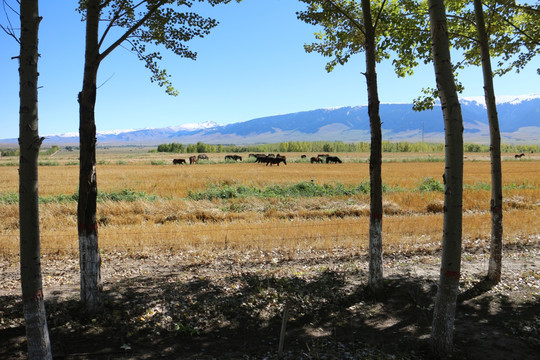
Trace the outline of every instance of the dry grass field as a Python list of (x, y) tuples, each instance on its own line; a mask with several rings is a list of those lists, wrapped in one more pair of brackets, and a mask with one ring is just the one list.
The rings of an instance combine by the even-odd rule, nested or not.
[[(90, 316), (83, 312), (78, 298), (80, 286), (76, 224), (76, 204), (71, 195), (77, 192), (78, 178), (77, 154), (63, 151), (43, 160), (39, 175), (43, 286), (54, 358), (71, 359), (278, 359), (277, 347), (285, 303), (290, 305), (283, 359), (375, 359), (424, 360), (433, 358), (429, 348), (432, 313), (440, 267), (440, 244), (442, 236), (442, 154), (384, 154), (383, 181), (387, 188), (384, 197), (383, 244), (384, 292), (376, 297), (367, 289), (368, 256), (369, 192), (333, 194), (330, 190), (365, 186), (369, 180), (367, 154), (339, 154), (344, 164), (312, 164), (300, 161), (300, 154), (287, 154), (288, 164), (277, 167), (246, 162), (224, 163), (222, 154), (209, 154), (210, 162), (194, 165), (172, 165), (172, 159), (188, 156), (150, 153), (145, 148), (99, 149), (97, 174), (99, 191), (115, 195), (98, 202), (99, 241), (102, 252), (104, 312)], [(539, 354), (540, 292), (540, 156), (533, 154), (520, 161), (505, 153), (503, 163), (504, 227), (503, 275), (500, 284), (488, 290), (478, 286), (487, 270), (490, 229), (490, 163), (488, 154), (466, 154), (464, 178), (463, 250), (455, 328), (456, 359), (537, 359)], [(18, 188), (16, 158), (0, 158), (0, 359), (27, 359), (22, 301), (20, 296), (18, 206), (13, 200)], [(278, 195), (288, 189), (318, 189), (321, 193)]]
[[(351, 186), (369, 182), (368, 154), (337, 154), (344, 160), (344, 164), (312, 164), (300, 161), (300, 154), (287, 154), (289, 164), (277, 167), (245, 162), (239, 163), (223, 163), (223, 154), (211, 154), (209, 163), (193, 165), (172, 165), (172, 159), (189, 155), (147, 153), (139, 148), (98, 152), (98, 191), (115, 192), (127, 190), (156, 196), (153, 200), (142, 199), (131, 201), (105, 201), (98, 204), (100, 246), (104, 249), (126, 249), (135, 252), (145, 249), (183, 249), (196, 247), (210, 250), (227, 247), (271, 249), (276, 247), (291, 248), (317, 248), (326, 249), (340, 247), (366, 248), (368, 235), (369, 192), (352, 195), (296, 197), (252, 196), (224, 199), (194, 200), (188, 197), (190, 192), (203, 192), (212, 187), (231, 187), (246, 186), (261, 189), (272, 186), (286, 186), (304, 182), (335, 186), (339, 184)], [(445, 163), (432, 159), (442, 158), (443, 154), (384, 154), (383, 181), (391, 190), (384, 194), (384, 241), (387, 251), (394, 249), (414, 249), (420, 246), (438, 248), (441, 238), (443, 193), (439, 191), (419, 191), (420, 186), (427, 177), (441, 181)], [(540, 159), (533, 155), (527, 161), (515, 160), (509, 155), (504, 156), (503, 167), (505, 241), (513, 243), (540, 233), (538, 221), (540, 201)], [(467, 154), (464, 171), (464, 243), (487, 244), (490, 232), (490, 166), (488, 154)], [(71, 254), (78, 249), (76, 230), (76, 202), (53, 201), (40, 206), (42, 249), (45, 254)], [(64, 151), (43, 161), (56, 161), (55, 166), (41, 166), (39, 173), (39, 196), (50, 197), (75, 194), (78, 187), (78, 166), (73, 163), (75, 154)], [(8, 256), (18, 254), (18, 205), (0, 203), (2, 254)], [(0, 166), (0, 195), (18, 192), (18, 174), (16, 166)]]

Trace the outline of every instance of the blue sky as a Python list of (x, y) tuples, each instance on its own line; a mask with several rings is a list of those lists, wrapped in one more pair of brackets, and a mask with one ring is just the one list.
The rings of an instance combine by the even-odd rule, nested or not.
[[(303, 45), (314, 41), (315, 28), (296, 19), (296, 11), (303, 9), (303, 3), (289, 0), (245, 0), (239, 4), (200, 8), (201, 14), (216, 18), (220, 23), (209, 36), (190, 42), (190, 48), (198, 53), (197, 61), (180, 58), (162, 49), (162, 66), (171, 74), (173, 83), (180, 92), (178, 97), (170, 97), (156, 84), (150, 82), (150, 73), (136, 57), (125, 49), (119, 48), (106, 58), (100, 67), (98, 78), (99, 85), (96, 112), (97, 131), (171, 126), (208, 121), (223, 124), (248, 120), (260, 117), (329, 107), (367, 105), (363, 54), (357, 55), (347, 64), (327, 73), (323, 67), (327, 60), (318, 54), (306, 54)], [(41, 1), (40, 12), (43, 19), (40, 26), (39, 95), (39, 130), (41, 135), (77, 132), (79, 127), (77, 95), (81, 88), (84, 62), (84, 24), (76, 10), (76, 1)], [(11, 38), (0, 32), (0, 138), (18, 138), (18, 62), (10, 58), (18, 55), (18, 44)], [(379, 92), (381, 102), (410, 102), (419, 95), (422, 88), (434, 85), (433, 67), (429, 65), (418, 68), (414, 76), (404, 79), (396, 78), (390, 60), (378, 65)], [(516, 95), (540, 93), (536, 68), (540, 67), (540, 59), (536, 59), (523, 72), (494, 79), (497, 95)], [(478, 67), (462, 71), (461, 79), (466, 87), (465, 96), (483, 96), (481, 71)], [(6, 17), (1, 13), (0, 23), (6, 24)]]

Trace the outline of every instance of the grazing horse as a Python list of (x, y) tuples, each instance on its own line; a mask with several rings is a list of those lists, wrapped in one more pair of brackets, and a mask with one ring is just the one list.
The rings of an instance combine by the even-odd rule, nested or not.
[(230, 160), (239, 161), (237, 160), (242, 161), (242, 157), (237, 155), (226, 155), (225, 157), (225, 161)]
[(195, 156), (190, 156), (189, 159), (190, 165), (196, 163), (197, 161), (197, 157)]
[(314, 163), (321, 163), (324, 161), (321, 158), (317, 157), (311, 157), (310, 162), (311, 160), (312, 165)]
[(516, 154), (515, 156), (516, 160), (518, 157), (520, 159), (524, 156), (526, 155), (523, 153), (519, 154)]
[(186, 164), (186, 163), (185, 159), (173, 159), (173, 163), (174, 165), (179, 164)]
[(286, 165), (287, 165), (285, 156), (280, 156), (279, 154), (275, 157), (273, 157), (267, 156), (264, 161), (268, 167), (269, 163), (271, 167), (275, 163), (278, 167), (281, 162), (282, 162)]
[(308, 157), (304, 154), (302, 155), (301, 156), (302, 159), (304, 159)]
[(208, 156), (205, 154), (200, 154), (197, 156), (198, 160), (208, 160)]
[(258, 163), (263, 163), (267, 157), (265, 154), (256, 154), (255, 157), (256, 158), (255, 162)]
[(342, 163), (342, 161), (336, 156), (327, 156), (326, 158), (326, 162), (327, 164), (330, 163)]
[(250, 153), (252, 154), (249, 154), (248, 158), (253, 157), (255, 158), (255, 162), (258, 163), (262, 162), (262, 158), (263, 159), (267, 156), (264, 154), (256, 154)]

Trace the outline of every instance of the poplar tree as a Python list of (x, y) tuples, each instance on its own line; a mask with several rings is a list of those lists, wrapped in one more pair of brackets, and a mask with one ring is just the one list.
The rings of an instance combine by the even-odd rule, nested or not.
[[(96, 143), (95, 105), (97, 94), (97, 76), (100, 64), (109, 54), (123, 44), (129, 47), (151, 72), (151, 81), (156, 82), (165, 89), (169, 95), (177, 95), (166, 71), (159, 66), (160, 53), (148, 49), (161, 46), (179, 56), (195, 60), (197, 55), (184, 44), (193, 38), (205, 36), (218, 24), (216, 20), (203, 17), (191, 11), (193, 0), (143, 0), (135, 2), (128, 0), (79, 0), (79, 10), (86, 22), (85, 59), (82, 91), (78, 94), (80, 123), (80, 153), (79, 198), (77, 213), (80, 259), (81, 283), (81, 299), (87, 312), (96, 312), (101, 308), (102, 302), (101, 262), (98, 243), (98, 230), (96, 218), (97, 202)], [(212, 6), (221, 3), (227, 3), (231, 0), (205, 0)], [(100, 24), (105, 24), (104, 29), (100, 29)], [(112, 33), (121, 34), (116, 38)]]
[[(370, 251), (368, 287), (376, 292), (382, 288), (383, 282), (382, 251), (382, 224), (383, 218), (381, 166), (382, 162), (382, 136), (376, 68), (376, 63), (390, 56), (386, 51), (388, 45), (387, 41), (379, 27), (386, 26), (385, 12), (388, 6), (386, 0), (372, 2), (368, 0), (362, 0), (358, 2), (354, 0), (300, 0), (308, 4), (308, 9), (297, 14), (299, 19), (309, 24), (322, 26), (323, 30), (315, 35), (319, 42), (304, 46), (307, 52), (317, 52), (326, 57), (335, 57), (326, 64), (326, 71), (331, 72), (337, 64), (344, 65), (353, 54), (365, 52), (366, 70), (364, 74), (366, 78), (368, 97), (368, 113), (370, 121), (371, 140), (370, 153), (370, 214), (369, 245)], [(372, 7), (376, 16), (372, 17)]]
[(42, 275), (41, 270), (38, 191), (38, 160), (39, 150), (44, 138), (38, 136), (38, 31), (41, 19), (39, 12), (37, 0), (20, 0), (20, 26), (21, 24), (19, 67), (20, 101), (20, 118), (19, 143), (20, 147), (19, 176), (20, 259), (22, 295), (27, 341), (28, 355), (29, 359), (52, 359), (52, 354), (47, 324), (42, 285)]
[(462, 222), (463, 168), (463, 124), (461, 111), (450, 54), (450, 45), (444, 0), (429, 0), (429, 11), (433, 62), (438, 92), (444, 119), (445, 129), (445, 171), (443, 176), (445, 189), (444, 204), (443, 239), (439, 285), (435, 304), (431, 336), (433, 352), (441, 358), (453, 351), (453, 334), (457, 295), (459, 287), (459, 282), (461, 262)]

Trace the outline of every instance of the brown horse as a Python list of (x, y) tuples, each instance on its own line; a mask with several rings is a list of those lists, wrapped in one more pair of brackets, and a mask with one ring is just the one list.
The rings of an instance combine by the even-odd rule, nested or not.
[(516, 154), (515, 157), (517, 160), (519, 158), (520, 159), (524, 156), (526, 155), (523, 153), (519, 154)]
[(191, 156), (189, 157), (190, 165), (193, 164), (197, 162), (197, 157), (195, 156)]
[(207, 155), (205, 154), (200, 154), (197, 156), (198, 160), (207, 160), (209, 159)]
[(312, 165), (314, 163), (323, 163), (323, 160), (321, 158), (317, 157), (311, 157), (310, 162), (311, 160)]

